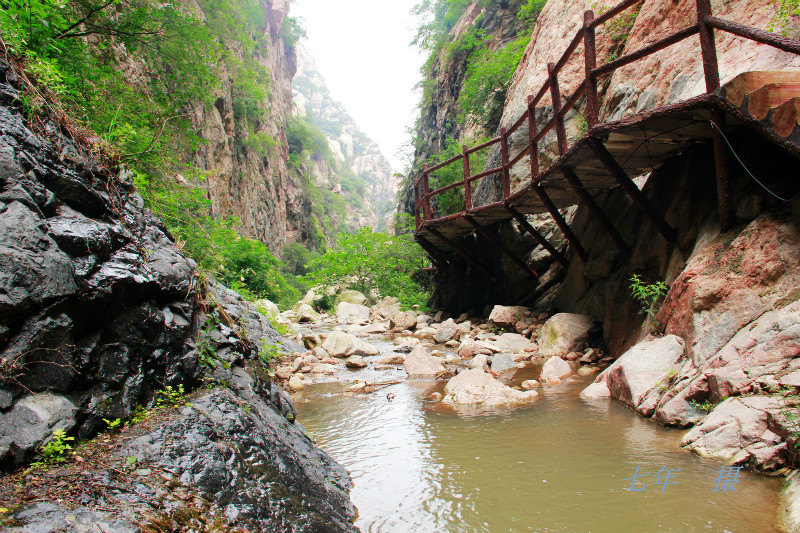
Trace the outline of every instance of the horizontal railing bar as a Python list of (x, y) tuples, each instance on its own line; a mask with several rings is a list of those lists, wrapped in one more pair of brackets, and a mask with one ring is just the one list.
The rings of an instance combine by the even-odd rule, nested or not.
[(526, 155), (529, 153), (530, 149), (530, 144), (527, 144), (525, 148), (516, 156), (509, 162), (509, 168), (513, 167), (516, 164)]
[(453, 183), (452, 183), (434, 190), (424, 195), (423, 198), (429, 199), (434, 196), (438, 194), (442, 193), (454, 188), (459, 187), (463, 185), (463, 181), (458, 181)]
[(800, 41), (768, 31), (750, 27), (723, 19), (711, 16), (706, 18), (706, 22), (714, 28), (745, 38), (769, 45), (787, 52), (800, 55)]
[(510, 136), (526, 121), (528, 114), (527, 109), (517, 120), (517, 121), (508, 128), (506, 132), (506, 136)]
[(643, 0), (626, 0), (594, 19), (591, 24), (590, 27), (596, 28), (627, 9), (642, 1)]
[(469, 177), (467, 181), (470, 182), (480, 179), (499, 172), (503, 170), (502, 166), (494, 167)]
[(599, 76), (613, 71), (621, 67), (631, 63), (667, 47), (677, 43), (699, 32), (699, 26), (696, 24), (685, 28), (667, 37), (642, 48), (596, 68), (592, 72), (592, 76)]
[(499, 142), (501, 138), (498, 136), (472, 148), (467, 150), (468, 155)]
[(459, 154), (445, 161), (427, 169), (428, 174), (440, 169), (458, 160), (462, 159), (463, 154)]

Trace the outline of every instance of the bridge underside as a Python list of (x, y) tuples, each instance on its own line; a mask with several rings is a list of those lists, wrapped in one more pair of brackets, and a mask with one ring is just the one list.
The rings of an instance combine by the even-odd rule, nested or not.
[[(599, 193), (621, 187), (648, 216), (663, 236), (671, 241), (675, 234), (661, 215), (641, 194), (631, 178), (646, 174), (697, 142), (713, 142), (718, 163), (717, 180), (726, 180), (725, 160), (732, 158), (729, 148), (722, 143), (728, 134), (743, 130), (755, 132), (800, 159), (800, 72), (742, 74), (714, 94), (703, 95), (680, 103), (636, 114), (621, 120), (598, 125), (576, 142), (535, 179), (530, 181), (505, 199), (443, 217), (424, 220), (416, 232), (416, 239), (426, 250), (437, 268), (445, 268), (455, 254), (488, 273), (484, 263), (464, 253), (459, 244), (459, 240), (474, 232), (490, 242), (498, 251), (507, 255), (533, 278), (538, 275), (523, 262), (482, 228), (516, 219), (523, 230), (528, 232), (559, 262), (566, 264), (567, 260), (526, 222), (525, 215), (550, 212), (579, 258), (586, 260), (588, 254), (557, 210), (576, 205), (586, 205), (622, 252), (629, 252), (628, 245), (593, 198)], [(727, 186), (719, 187), (719, 202), (731, 206), (734, 199), (724, 197)], [(754, 83), (761, 89), (754, 91), (743, 86)]]

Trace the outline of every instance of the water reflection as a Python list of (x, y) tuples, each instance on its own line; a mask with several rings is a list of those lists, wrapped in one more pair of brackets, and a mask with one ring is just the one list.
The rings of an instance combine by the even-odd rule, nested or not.
[[(355, 485), (351, 495), (360, 512), (358, 527), (369, 532), (481, 532), (527, 531), (548, 532), (643, 532), (656, 531), (773, 532), (778, 481), (743, 472), (735, 492), (712, 492), (721, 464), (696, 458), (676, 446), (683, 432), (663, 428), (637, 416), (623, 406), (608, 401), (585, 403), (576, 394), (591, 378), (542, 391), (538, 402), (531, 406), (490, 412), (460, 412), (434, 407), (421, 399), (442, 384), (429, 381), (410, 381), (371, 395), (342, 396), (340, 384), (313, 385), (305, 394), (307, 402), (298, 404), (300, 419), (324, 449), (351, 470)], [(649, 483), (644, 492), (626, 491), (636, 465), (654, 481), (656, 472), (663, 466), (676, 471), (675, 483), (664, 490)], [(387, 400), (386, 393), (391, 391), (395, 398)]]

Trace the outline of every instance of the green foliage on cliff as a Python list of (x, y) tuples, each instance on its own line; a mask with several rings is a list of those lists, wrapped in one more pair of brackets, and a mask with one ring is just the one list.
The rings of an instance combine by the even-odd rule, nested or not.
[(308, 265), (310, 272), (306, 278), (309, 284), (328, 286), (340, 285), (347, 286), (366, 294), (375, 291), (381, 296), (393, 296), (399, 298), (403, 305), (425, 305), (428, 295), (414, 274), (424, 267), (424, 255), (410, 234), (394, 236), (376, 232), (366, 227), (353, 234), (342, 233), (338, 236), (335, 247)]
[(800, 0), (775, 0), (775, 8), (776, 12), (768, 28), (772, 31), (778, 31), (786, 36), (797, 33), (799, 27), (800, 15)]
[(299, 298), (304, 287), (293, 275), (282, 271), (282, 265), (261, 242), (241, 236), (237, 231), (239, 224), (236, 219), (216, 219), (210, 216), (210, 201), (202, 188), (186, 186), (160, 179), (153, 180), (149, 174), (136, 173), (134, 178), (137, 189), (145, 201), (146, 206), (155, 212), (171, 231), (179, 247), (197, 262), (202, 271), (210, 274), (228, 286), (237, 290), (247, 299), (267, 298), (284, 307), (290, 306)]

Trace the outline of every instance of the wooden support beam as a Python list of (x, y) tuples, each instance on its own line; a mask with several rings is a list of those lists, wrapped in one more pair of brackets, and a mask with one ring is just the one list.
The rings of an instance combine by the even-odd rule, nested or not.
[(609, 219), (589, 193), (573, 169), (565, 167), (562, 172), (575, 191), (580, 198), (582, 203), (588, 208), (594, 217), (604, 228), (614, 242), (618, 249), (627, 255), (630, 251), (630, 248)]
[(527, 102), (528, 104), (528, 116), (529, 138), (529, 151), (531, 174), (531, 184), (535, 183), (540, 171), (539, 166), (539, 159), (538, 144), (536, 140), (537, 133), (536, 118), (536, 113), (534, 100), (533, 96), (528, 96)]
[(432, 261), (439, 270), (444, 270), (449, 264), (444, 254), (434, 245), (422, 235), (417, 235), (415, 239), (421, 247), (427, 251)]
[(491, 244), (502, 253), (504, 253), (510, 257), (516, 264), (533, 278), (538, 279), (539, 275), (520, 258), (500, 242), (494, 238), (469, 215), (464, 215), (464, 219), (475, 228), (478, 233)]
[(715, 171), (717, 187), (718, 205), (720, 221), (720, 228), (722, 232), (726, 232), (733, 227), (735, 220), (734, 208), (728, 170), (727, 152), (724, 139), (722, 133), (724, 131), (726, 123), (725, 114), (716, 107), (712, 110), (712, 137), (715, 166)]
[(613, 156), (606, 148), (600, 139), (590, 136), (589, 143), (595, 155), (617, 181), (623, 189), (639, 207), (651, 221), (668, 242), (675, 242), (677, 233), (664, 219), (658, 211), (636, 185)]
[(546, 250), (559, 262), (566, 267), (570, 264), (563, 255), (547, 241), (545, 237), (540, 234), (527, 220), (524, 215), (511, 206), (506, 205), (505, 208), (517, 221), (522, 229), (530, 234)]
[(534, 184), (530, 187), (539, 197), (558, 226), (572, 247), (584, 263), (588, 260), (589, 255), (558, 210), (553, 201), (539, 184)]
[(452, 248), (457, 254), (482, 271), (490, 277), (493, 277), (490, 270), (482, 264), (470, 256), (465, 252), (454, 242), (433, 227), (427, 227), (426, 229), (439, 239)]
[(423, 190), (423, 222), (429, 220), (433, 218), (432, 211), (430, 205), (429, 192), (430, 194), (429, 183), (429, 176), (428, 165), (424, 163), (423, 168), (422, 180)]

